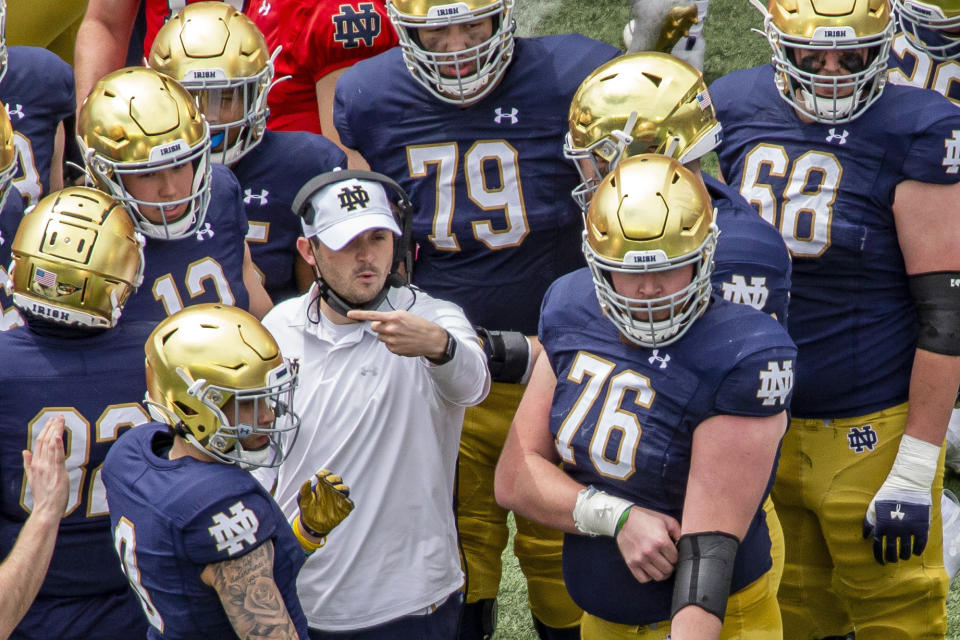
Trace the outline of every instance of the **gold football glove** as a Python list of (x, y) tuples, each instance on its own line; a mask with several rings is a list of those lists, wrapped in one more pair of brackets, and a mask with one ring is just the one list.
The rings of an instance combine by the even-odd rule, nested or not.
[[(349, 488), (343, 481), (341, 477), (324, 468), (315, 474), (316, 483), (312, 477), (301, 485), (298, 503), (300, 512), (294, 519), (293, 530), (305, 551), (311, 553), (325, 544), (325, 536), (344, 519), (348, 516), (355, 506), (349, 495)], [(305, 534), (319, 540), (319, 542), (312, 541)]]
[(669, 54), (680, 39), (688, 35), (690, 27), (698, 22), (697, 6), (692, 3), (690, 5), (673, 7), (668, 13), (663, 22), (659, 38), (653, 50)]

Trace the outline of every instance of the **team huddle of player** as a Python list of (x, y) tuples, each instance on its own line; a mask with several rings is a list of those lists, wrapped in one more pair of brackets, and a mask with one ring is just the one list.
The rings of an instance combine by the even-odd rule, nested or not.
[[(0, 431), (0, 594), (0, 638), (120, 638), (491, 639), (509, 510), (517, 520), (514, 550), (526, 577), (534, 629), (541, 639), (945, 638), (946, 594), (960, 563), (960, 504), (943, 486), (944, 468), (959, 464), (948, 433), (960, 383), (960, 49), (960, 9), (946, 0), (773, 0), (761, 10), (772, 63), (731, 73), (707, 86), (700, 69), (707, 2), (635, 3), (627, 52), (578, 34), (515, 37), (514, 0), (294, 0), (172, 3), (144, 0), (146, 32), (137, 50), (137, 0), (89, 0), (72, 68), (48, 50), (26, 46), (0, 47)], [(719, 177), (700, 170), (710, 151), (719, 159)]]

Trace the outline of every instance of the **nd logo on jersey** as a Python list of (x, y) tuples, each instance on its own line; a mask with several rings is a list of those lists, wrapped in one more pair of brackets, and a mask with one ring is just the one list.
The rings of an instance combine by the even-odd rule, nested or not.
[(744, 276), (738, 274), (732, 274), (730, 282), (722, 282), (722, 296), (728, 301), (739, 304), (746, 304), (761, 311), (766, 303), (769, 293), (765, 284), (766, 278), (762, 276), (751, 276), (749, 285)]
[(207, 529), (216, 542), (218, 551), (227, 550), (230, 555), (234, 555), (243, 550), (245, 542), (251, 545), (256, 544), (256, 536), (259, 526), (259, 522), (254, 512), (246, 507), (240, 500), (230, 507), (230, 517), (222, 512), (213, 516), (214, 525)]
[(945, 155), (942, 164), (946, 169), (946, 173), (951, 174), (956, 174), (960, 169), (960, 130), (952, 130), (952, 138), (945, 139), (944, 143), (945, 149)]
[(792, 393), (793, 379), (792, 361), (788, 360), (781, 363), (769, 360), (767, 369), (758, 373), (761, 385), (756, 394), (758, 398), (763, 400), (762, 405), (767, 406), (772, 406), (778, 403), (782, 406), (786, 404), (787, 397)]
[(381, 32), (381, 16), (375, 10), (373, 3), (360, 3), (358, 6), (361, 11), (357, 11), (349, 4), (339, 5), (340, 13), (331, 17), (335, 28), (334, 40), (342, 44), (343, 48), (357, 48), (362, 40), (365, 46), (372, 47), (376, 38)]

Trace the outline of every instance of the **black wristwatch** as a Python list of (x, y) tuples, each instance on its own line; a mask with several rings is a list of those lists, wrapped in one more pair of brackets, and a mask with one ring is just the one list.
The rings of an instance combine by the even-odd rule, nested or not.
[(447, 344), (444, 353), (438, 358), (427, 358), (433, 365), (441, 365), (445, 364), (454, 358), (456, 351), (457, 343), (454, 337), (449, 331), (445, 331), (447, 335)]

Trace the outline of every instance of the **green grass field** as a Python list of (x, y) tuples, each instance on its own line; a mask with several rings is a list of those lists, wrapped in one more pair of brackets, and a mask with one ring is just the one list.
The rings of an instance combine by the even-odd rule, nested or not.
[[(622, 30), (630, 15), (628, 0), (518, 0), (515, 12), (519, 34), (523, 36), (578, 32), (622, 48)], [(770, 60), (770, 49), (764, 37), (749, 30), (762, 26), (761, 14), (745, 0), (711, 0), (706, 28), (707, 50), (704, 73), (708, 84), (718, 77), (733, 70), (765, 63)], [(524, 578), (508, 545), (503, 555), (503, 572), (499, 601), (497, 640), (537, 640), (527, 606)], [(956, 581), (948, 598), (949, 631), (946, 637), (950, 640), (960, 640), (960, 581)], [(960, 496), (960, 477), (948, 475), (946, 485)], [(707, 171), (715, 172), (716, 163), (707, 159), (704, 166)]]

